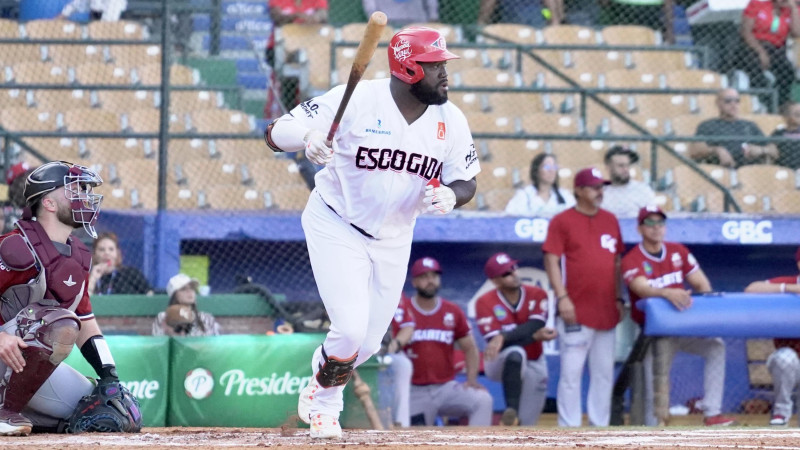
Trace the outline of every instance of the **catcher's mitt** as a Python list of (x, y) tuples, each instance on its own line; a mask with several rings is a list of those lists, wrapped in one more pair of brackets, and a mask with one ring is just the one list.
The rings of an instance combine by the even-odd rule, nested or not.
[(138, 401), (126, 388), (117, 382), (100, 382), (90, 395), (85, 396), (81, 399), (72, 415), (68, 420), (67, 430), (71, 433), (92, 432), (128, 432), (133, 433), (141, 431), (142, 419)]

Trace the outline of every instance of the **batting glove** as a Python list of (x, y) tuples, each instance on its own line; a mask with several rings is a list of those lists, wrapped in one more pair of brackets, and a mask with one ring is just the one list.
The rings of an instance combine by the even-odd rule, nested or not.
[(429, 185), (426, 186), (425, 195), (423, 202), (428, 205), (427, 211), (442, 215), (449, 213), (454, 209), (456, 202), (456, 195), (452, 189), (444, 185), (436, 187)]
[(325, 165), (331, 161), (333, 157), (333, 150), (326, 142), (326, 135), (322, 132), (313, 128), (307, 132), (304, 138), (305, 146), (305, 154), (307, 159), (313, 163), (319, 165)]

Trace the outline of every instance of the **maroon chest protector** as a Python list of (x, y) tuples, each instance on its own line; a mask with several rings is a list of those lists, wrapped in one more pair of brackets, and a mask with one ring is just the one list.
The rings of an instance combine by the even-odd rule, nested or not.
[(61, 307), (74, 311), (83, 296), (85, 278), (91, 266), (91, 255), (87, 247), (78, 239), (70, 237), (69, 242), (71, 249), (71, 255), (67, 256), (60, 253), (41, 225), (37, 222), (32, 220), (19, 220), (16, 224), (35, 251), (38, 262), (46, 284), (44, 298), (57, 301)]

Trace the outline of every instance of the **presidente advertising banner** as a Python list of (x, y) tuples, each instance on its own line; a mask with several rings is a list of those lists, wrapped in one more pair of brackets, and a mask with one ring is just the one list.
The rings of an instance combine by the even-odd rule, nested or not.
[[(121, 383), (137, 398), (140, 404), (144, 426), (164, 426), (166, 422), (167, 406), (169, 362), (169, 337), (135, 336), (119, 336), (109, 335), (106, 339), (116, 364)], [(64, 362), (86, 376), (96, 378), (97, 375), (92, 367), (87, 363), (78, 349), (74, 348), (68, 357)]]
[[(294, 425), (299, 393), (308, 383), (312, 374), (310, 360), (315, 349), (325, 339), (323, 334), (293, 334), (289, 335), (224, 335), (212, 338), (174, 338), (171, 343), (172, 354), (169, 405), (167, 424), (173, 426), (272, 427), (278, 427), (288, 421)], [(345, 407), (341, 419), (344, 426), (351, 427), (367, 427), (366, 417), (349, 385), (345, 392)], [(377, 386), (377, 364), (364, 364), (358, 370), (366, 384)], [(373, 402), (378, 397), (373, 388)]]

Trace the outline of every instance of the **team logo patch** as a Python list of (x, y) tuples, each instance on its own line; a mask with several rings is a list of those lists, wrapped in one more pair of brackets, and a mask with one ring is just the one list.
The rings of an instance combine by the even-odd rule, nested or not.
[(653, 273), (653, 269), (649, 262), (644, 262), (643, 265), (643, 270), (644, 268), (645, 275), (649, 277)]
[(495, 316), (499, 321), (504, 321), (507, 317), (507, 313), (506, 309), (502, 306), (501, 305), (497, 305), (493, 308), (493, 312)]
[(443, 321), (443, 325), (447, 328), (454, 328), (455, 326), (455, 321), (453, 313), (452, 313), (447, 312), (444, 316)]
[(675, 268), (681, 268), (683, 264), (682, 258), (681, 257), (679, 253), (676, 252), (671, 255), (671, 259), (672, 263)]
[(445, 123), (443, 122), (438, 122), (437, 131), (437, 139), (442, 140), (444, 140), (446, 135)]
[(403, 321), (404, 311), (402, 308), (397, 308), (395, 312), (394, 317), (395, 322), (400, 323)]
[(197, 400), (201, 400), (210, 396), (213, 391), (214, 385), (214, 379), (213, 375), (208, 369), (202, 368), (195, 368), (188, 372), (185, 378), (184, 383), (185, 392), (188, 397)]
[(410, 47), (410, 43), (404, 39), (400, 39), (395, 45), (392, 49), (395, 60), (399, 61), (403, 61), (407, 59), (411, 56), (412, 52)]
[(546, 300), (541, 300), (539, 306), (541, 311), (546, 312), (548, 311), (548, 300), (544, 299)]

